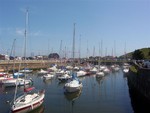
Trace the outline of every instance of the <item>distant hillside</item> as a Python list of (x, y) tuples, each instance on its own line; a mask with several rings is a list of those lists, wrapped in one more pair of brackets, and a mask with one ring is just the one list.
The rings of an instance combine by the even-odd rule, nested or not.
[(126, 57), (127, 58), (139, 60), (144, 59), (150, 59), (150, 47), (148, 48), (146, 48), (138, 49), (132, 52), (128, 53), (125, 55), (120, 56), (120, 58), (125, 58)]

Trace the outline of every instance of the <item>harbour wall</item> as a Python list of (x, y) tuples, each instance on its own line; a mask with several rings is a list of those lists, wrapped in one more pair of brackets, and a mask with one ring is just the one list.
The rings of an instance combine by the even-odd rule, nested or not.
[(27, 68), (34, 69), (32, 70), (36, 69), (34, 70), (42, 68), (46, 68), (50, 67), (51, 64), (55, 63), (59, 64), (59, 62), (57, 61), (43, 60), (27, 60), (26, 62), (22, 61), (14, 61), (16, 62), (12, 61), (1, 61), (0, 64), (0, 71), (6, 71), (4, 72), (8, 71), (17, 70)]
[[(25, 68), (29, 68), (34, 70), (42, 68), (47, 68), (51, 66), (51, 64), (57, 64), (59, 66), (63, 65), (64, 66), (70, 64), (72, 64), (71, 60), (70, 62), (57, 60), (30, 60), (22, 61), (24, 60), (20, 61), (22, 60), (15, 61), (11, 60), (7, 61), (8, 60), (2, 60), (4, 61), (0, 61), (0, 71), (3, 72), (1, 71), (6, 71), (19, 70), (19, 68), (21, 69)], [(101, 61), (101, 64), (109, 65), (116, 64), (121, 65), (124, 63), (121, 61)], [(75, 64), (78, 65), (85, 65), (83, 64), (88, 62), (94, 65), (98, 65), (98, 61), (96, 59), (95, 61), (91, 60), (88, 60), (86, 61), (82, 64), (81, 60), (79, 64), (79, 61), (76, 61)], [(130, 63), (131, 65), (131, 62), (127, 62)]]
[(130, 69), (129, 72), (128, 76), (127, 77), (128, 81), (128, 85), (130, 89), (135, 89), (145, 97), (149, 100), (150, 100), (150, 69), (146, 68), (144, 68), (140, 65), (136, 63), (133, 63), (133, 64)]

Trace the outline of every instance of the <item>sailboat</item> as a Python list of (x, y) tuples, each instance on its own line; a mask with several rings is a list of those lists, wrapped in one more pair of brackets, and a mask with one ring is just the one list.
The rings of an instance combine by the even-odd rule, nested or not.
[[(31, 111), (42, 105), (42, 104), (44, 101), (45, 94), (45, 90), (38, 90), (34, 88), (36, 87), (32, 87), (26, 88), (24, 86), (24, 90), (23, 94), (22, 94), (18, 96), (17, 95), (17, 87), (18, 87), (16, 84), (15, 95), (14, 93), (14, 98), (11, 104), (11, 112), (14, 113), (26, 113)], [(27, 15), (26, 19), (28, 19), (28, 9), (26, 12), (26, 17)], [(25, 41), (26, 39), (26, 35), (27, 33), (25, 29), (25, 31)], [(27, 20), (26, 21), (27, 23)]]
[[(78, 79), (77, 75), (78, 74), (74, 72), (74, 71), (73, 69), (71, 74), (72, 76), (71, 80), (70, 78), (69, 80), (64, 86), (65, 93), (66, 92), (71, 93), (76, 92), (81, 90), (83, 86), (81, 81)], [(74, 58), (75, 44), (75, 25), (74, 23), (74, 27), (73, 40), (73, 68), (75, 66), (74, 62)]]
[(81, 90), (78, 91), (73, 93), (64, 93), (67, 100), (70, 101), (75, 101), (77, 98), (78, 100), (78, 98), (81, 94)]
[(4, 80), (2, 81), (2, 85), (5, 87), (15, 87), (16, 85), (19, 86), (29, 85), (32, 84), (33, 80), (32, 82), (32, 79), (27, 80), (22, 78), (12, 78), (10, 79)]
[(65, 92), (71, 93), (76, 92), (81, 90), (83, 86), (82, 83), (78, 78), (75, 72), (72, 73), (72, 78), (70, 79), (69, 80), (65, 85), (64, 88)]
[[(100, 56), (99, 56), (98, 65), (98, 71), (96, 73), (96, 77), (103, 77), (104, 76), (104, 72), (101, 70), (100, 69)], [(100, 55), (100, 46), (99, 48), (99, 55)], [(101, 41), (101, 46), (102, 46), (102, 42)], [(101, 47), (101, 48), (102, 48), (102, 47)]]
[(125, 53), (124, 51), (124, 56), (123, 69), (124, 74), (128, 73), (129, 71), (130, 65), (124, 61), (127, 61), (126, 50), (126, 42), (125, 44), (125, 51), (124, 49)]

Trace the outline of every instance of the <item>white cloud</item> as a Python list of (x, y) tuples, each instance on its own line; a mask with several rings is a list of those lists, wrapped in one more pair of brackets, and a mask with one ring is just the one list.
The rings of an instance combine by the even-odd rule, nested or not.
[(16, 34), (20, 36), (23, 36), (25, 31), (23, 30), (25, 29), (16, 28)]
[(32, 36), (41, 36), (41, 32), (39, 31), (30, 33), (31, 35)]

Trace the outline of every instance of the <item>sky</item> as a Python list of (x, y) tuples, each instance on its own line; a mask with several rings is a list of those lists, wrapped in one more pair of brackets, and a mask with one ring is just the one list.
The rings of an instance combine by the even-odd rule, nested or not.
[[(23, 56), (25, 46), (24, 42), (25, 38), (24, 33), (26, 28), (27, 32), (26, 42), (27, 40), (26, 48), (26, 52), (27, 56), (36, 55), (48, 55), (51, 53), (59, 53), (62, 57), (66, 56), (68, 58), (72, 56), (73, 35), (74, 27), (75, 22), (75, 57), (83, 57), (96, 56), (100, 55), (103, 56), (108, 55), (119, 56), (125, 53), (131, 52), (137, 49), (150, 47), (150, 0), (0, 0), (0, 54), (7, 54), (17, 56)], [(28, 9), (28, 20), (26, 23), (26, 11)], [(13, 43), (16, 38), (16, 40), (13, 47)]]

